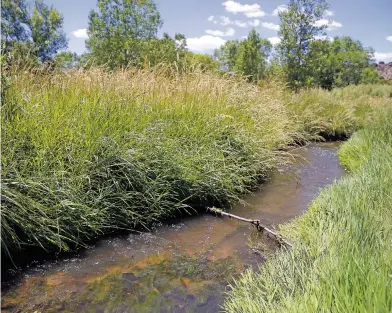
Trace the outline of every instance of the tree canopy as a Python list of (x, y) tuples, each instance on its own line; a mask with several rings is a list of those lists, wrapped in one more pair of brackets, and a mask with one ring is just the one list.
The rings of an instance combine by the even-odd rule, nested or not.
[(249, 80), (256, 81), (264, 77), (266, 72), (268, 58), (270, 55), (272, 45), (267, 39), (262, 39), (255, 29), (252, 29), (248, 35), (247, 38), (241, 41), (235, 40), (226, 42), (221, 48), (215, 51), (214, 56), (220, 61), (222, 68), (240, 75), (247, 76)]
[(98, 0), (97, 6), (97, 10), (91, 10), (89, 16), (89, 25), (88, 30), (89, 38), (86, 42), (87, 47), (95, 61), (99, 64), (106, 64), (112, 68), (119, 66), (140, 65), (143, 53), (143, 46), (142, 42), (157, 38), (157, 33), (163, 23), (159, 12), (155, 3), (151, 0), (142, 0), (138, 1), (130, 0)]
[(328, 25), (318, 25), (316, 22), (322, 18), (328, 6), (326, 0), (290, 0), (287, 11), (279, 12), (281, 22), (280, 29), (278, 33), (281, 39), (278, 50), (280, 61), (286, 73), (288, 81), (291, 87), (296, 88), (306, 85), (308, 82), (308, 59), (311, 43), (316, 36), (325, 35), (324, 31)]
[(35, 57), (43, 62), (52, 59), (57, 52), (67, 48), (67, 40), (63, 29), (63, 17), (53, 6), (49, 7), (40, 0), (35, 0), (31, 14), (28, 10), (25, 0), (3, 0), (1, 10), (2, 18), (2, 28), (1, 33), (3, 45), (2, 51), (13, 52), (15, 56), (26, 58), (26, 51), (31, 58)]

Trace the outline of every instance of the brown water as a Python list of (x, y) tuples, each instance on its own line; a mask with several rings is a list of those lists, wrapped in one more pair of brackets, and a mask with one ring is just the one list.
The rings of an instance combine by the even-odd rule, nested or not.
[[(188, 217), (158, 227), (150, 233), (134, 234), (102, 240), (92, 249), (70, 258), (31, 267), (16, 284), (2, 295), (2, 312), (9, 312), (157, 312), (218, 312), (224, 298), (224, 294), (228, 289), (227, 285), (245, 269), (263, 262), (276, 248), (274, 243), (265, 238), (263, 240), (263, 251), (251, 249), (247, 243), (255, 234), (255, 230), (251, 226), (238, 221), (206, 214), (193, 217)], [(336, 155), (338, 145), (331, 143), (315, 144), (296, 150), (293, 164), (279, 170), (258, 191), (243, 199), (247, 204), (239, 204), (230, 212), (244, 217), (259, 219), (266, 225), (276, 225), (287, 222), (303, 212), (322, 187), (329, 184), (344, 175), (344, 171), (339, 165)]]

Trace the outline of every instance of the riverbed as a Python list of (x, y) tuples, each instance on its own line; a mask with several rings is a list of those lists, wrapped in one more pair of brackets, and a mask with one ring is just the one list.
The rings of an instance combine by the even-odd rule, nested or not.
[[(252, 226), (227, 218), (218, 218), (211, 214), (201, 214), (197, 216), (187, 216), (157, 226), (149, 232), (134, 233), (102, 239), (93, 248), (56, 261), (49, 261), (39, 265), (33, 264), (15, 277), (15, 282), (2, 293), (2, 312), (172, 312), (218, 312), (230, 283), (249, 267), (255, 268), (266, 260), (277, 248), (276, 243), (266, 237), (260, 237)], [(242, 202), (236, 205), (230, 212), (247, 218), (260, 219), (263, 224), (272, 227), (285, 223), (302, 214), (323, 187), (342, 177), (345, 173), (337, 158), (338, 143), (317, 143), (295, 150), (292, 164), (280, 168), (255, 192), (245, 197)], [(257, 249), (251, 248), (257, 240)]]

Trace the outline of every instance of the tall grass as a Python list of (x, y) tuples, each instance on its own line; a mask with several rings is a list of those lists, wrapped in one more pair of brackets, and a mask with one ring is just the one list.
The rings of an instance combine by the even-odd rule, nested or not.
[(320, 135), (327, 138), (336, 139), (348, 137), (360, 128), (368, 124), (373, 120), (377, 108), (383, 107), (392, 101), (392, 90), (391, 86), (379, 85), (361, 85), (359, 86), (351, 86), (341, 89), (335, 89), (330, 92), (320, 89), (313, 89), (303, 90), (297, 93), (286, 93), (285, 103), (290, 111), (294, 113), (298, 118), (297, 123), (300, 127), (302, 132), (315, 136)]
[[(293, 96), (276, 83), (261, 88), (234, 77), (228, 77), (196, 71), (180, 76), (162, 67), (150, 71), (127, 70), (110, 73), (97, 69), (80, 72), (55, 73), (48, 75), (38, 72), (8, 70), (11, 84), (4, 92), (1, 111), (2, 145), (2, 237), (2, 248), (10, 254), (21, 247), (36, 246), (51, 250), (69, 250), (85, 244), (89, 239), (115, 229), (144, 227), (180, 212), (191, 212), (195, 209), (209, 205), (228, 206), (253, 187), (262, 178), (281, 161), (288, 146), (313, 138), (322, 131), (335, 131), (335, 125), (349, 125), (341, 131), (357, 129), (367, 118), (357, 112), (369, 111), (369, 101), (347, 101), (335, 107), (330, 104), (341, 99), (324, 91), (309, 91)], [(371, 102), (378, 106), (386, 103), (385, 98)], [(306, 103), (301, 108), (295, 102)], [(312, 101), (321, 101), (319, 107)]]
[(282, 227), (283, 233), (295, 243), (293, 251), (280, 251), (260, 269), (259, 273), (248, 271), (237, 281), (224, 306), (226, 312), (367, 312), (392, 312), (392, 164), (392, 107), (377, 115), (377, 121), (364, 129), (357, 132), (342, 148), (339, 155), (342, 162), (352, 173), (342, 180), (323, 190), (305, 215)]
[(275, 100), (280, 91), (273, 88), (262, 90), (239, 79), (222, 77), (195, 72), (181, 77), (168, 76), (163, 70), (149, 71), (127, 71), (108, 73), (97, 69), (84, 72), (74, 72), (35, 76), (28, 73), (13, 72), (12, 87), (8, 89), (2, 111), (2, 245), (10, 251), (20, 246), (31, 245), (67, 250), (101, 233), (118, 228), (133, 228), (148, 225), (181, 211), (213, 204), (225, 205), (236, 200), (279, 162), (279, 150), (293, 143), (298, 134), (282, 102)]

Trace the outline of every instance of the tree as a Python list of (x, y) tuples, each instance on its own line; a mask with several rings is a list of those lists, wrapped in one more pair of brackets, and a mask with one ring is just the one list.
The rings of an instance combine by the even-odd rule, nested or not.
[(267, 67), (267, 62), (271, 51), (272, 45), (268, 40), (262, 39), (258, 33), (253, 28), (246, 39), (242, 41), (235, 40), (226, 42), (222, 47), (214, 52), (214, 56), (219, 60), (223, 69), (241, 75), (247, 76), (249, 80), (256, 81), (265, 76)]
[(260, 79), (265, 76), (267, 65), (267, 60), (271, 50), (272, 44), (267, 40), (260, 38), (259, 34), (252, 28), (246, 40), (242, 41), (239, 47), (238, 51), (238, 55), (236, 59), (235, 70), (243, 75), (248, 76), (248, 80), (256, 81)]
[(295, 89), (305, 85), (309, 83), (309, 77), (308, 56), (310, 48), (310, 44), (316, 36), (323, 35), (327, 25), (318, 25), (316, 22), (322, 18), (325, 11), (328, 7), (326, 0), (290, 0), (287, 11), (281, 12), (279, 14), (281, 21), (279, 33), (281, 41), (277, 47), (281, 63), (285, 70), (288, 81), (291, 87)]
[(1, 41), (4, 46), (2, 48), (8, 51), (14, 42), (26, 42), (29, 38), (28, 31), (26, 27), (29, 23), (29, 17), (25, 0), (3, 0), (1, 4)]
[(141, 41), (141, 62), (140, 66), (147, 68), (155, 66), (159, 64), (168, 64), (172, 65), (176, 64), (177, 68), (183, 61), (186, 55), (187, 50), (186, 46), (186, 37), (182, 34), (175, 34), (174, 38), (171, 38), (166, 32), (161, 39), (155, 38), (145, 41)]
[(25, 0), (3, 0), (1, 9), (2, 15), (1, 24), (2, 28), (1, 32), (3, 45), (2, 51), (9, 52), (14, 56), (19, 56), (17, 60), (18, 62), (23, 59), (27, 59), (23, 55), (27, 52), (32, 57), (38, 58), (42, 62), (53, 58), (54, 54), (67, 47), (67, 41), (64, 32), (62, 31), (63, 23), (63, 18), (57, 10), (44, 4), (41, 0), (35, 0), (32, 15), (28, 12)]
[(194, 67), (197, 67), (203, 71), (218, 71), (220, 66), (219, 62), (214, 59), (211, 55), (205, 54), (199, 54), (191, 52), (188, 52), (186, 58), (190, 65)]
[(240, 41), (236, 40), (231, 40), (233, 41), (228, 41), (218, 49), (217, 48), (214, 52), (214, 57), (219, 60), (223, 69), (230, 72), (234, 72), (235, 70), (236, 60), (237, 60)]
[(335, 84), (335, 76), (336, 60), (332, 56), (331, 43), (329, 39), (318, 39), (310, 42), (310, 48), (309, 53), (307, 57), (307, 65), (308, 70), (307, 72), (308, 78), (307, 82), (308, 86), (319, 87), (330, 90)]
[(364, 69), (371, 67), (371, 62), (373, 58), (374, 52), (372, 49), (366, 49), (360, 41), (356, 41), (349, 37), (336, 37), (332, 44), (332, 52), (331, 54), (334, 59), (336, 67), (335, 68), (335, 78), (334, 87), (342, 87), (351, 84), (359, 84), (363, 76)]
[(37, 56), (42, 61), (46, 61), (51, 59), (57, 51), (67, 48), (67, 42), (65, 34), (62, 29), (63, 23), (63, 17), (57, 10), (44, 4), (41, 0), (36, 0), (32, 16), (31, 15), (30, 22), (32, 39), (37, 49)]
[(65, 51), (59, 53), (55, 55), (54, 60), (55, 67), (59, 69), (73, 69), (79, 60), (79, 56), (75, 53), (69, 52), (70, 51)]
[(365, 48), (360, 41), (356, 41), (349, 37), (336, 37), (333, 41), (327, 40), (315, 40), (311, 42), (307, 65), (309, 69), (311, 85), (319, 86), (323, 88), (330, 89), (337, 87), (343, 87), (352, 84), (358, 84), (364, 82), (368, 83), (377, 81), (377, 74), (372, 64), (374, 51), (370, 48)]
[(140, 65), (143, 48), (143, 41), (147, 41), (156, 38), (158, 29), (162, 26), (162, 21), (156, 5), (152, 0), (98, 0), (97, 7), (97, 11), (91, 10), (89, 16), (89, 25), (88, 30), (89, 38), (86, 42), (87, 47), (95, 61), (99, 64), (107, 64), (111, 69), (119, 66)]

